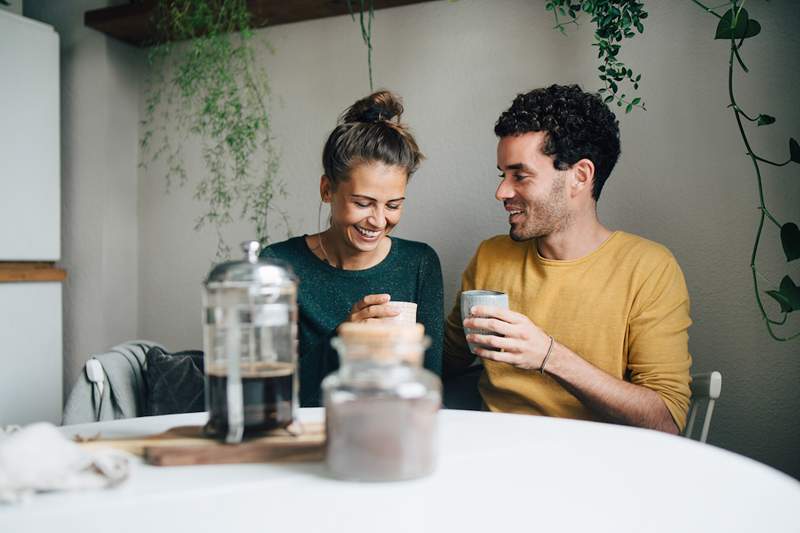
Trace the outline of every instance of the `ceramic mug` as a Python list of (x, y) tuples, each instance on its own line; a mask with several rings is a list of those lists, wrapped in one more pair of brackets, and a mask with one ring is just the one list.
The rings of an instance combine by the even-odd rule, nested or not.
[(382, 322), (393, 323), (412, 324), (416, 324), (416, 318), (417, 304), (413, 302), (391, 301), (387, 304), (394, 310), (399, 311), (399, 315), (392, 317), (385, 317), (381, 319)]
[[(489, 290), (470, 290), (461, 293), (461, 313), (462, 321), (470, 316), (469, 312), (472, 307), (479, 305), (492, 306), (505, 308), (509, 307), (507, 294), (502, 292)], [(468, 328), (464, 328), (465, 335), (473, 333), (476, 334), (494, 334), (488, 330)], [(474, 353), (476, 348), (482, 346), (468, 342), (470, 352)]]

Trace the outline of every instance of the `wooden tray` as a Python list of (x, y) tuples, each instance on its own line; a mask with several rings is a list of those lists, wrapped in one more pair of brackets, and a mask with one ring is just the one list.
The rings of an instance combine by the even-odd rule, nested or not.
[(77, 439), (82, 447), (91, 449), (110, 447), (143, 457), (148, 464), (159, 466), (276, 462), (302, 462), (321, 461), (324, 457), (325, 438), (324, 423), (294, 424), (286, 429), (269, 432), (247, 439), (239, 444), (227, 444), (205, 436), (203, 432), (203, 426), (185, 426), (173, 428), (159, 434), (135, 438), (105, 439), (99, 436), (87, 439)]

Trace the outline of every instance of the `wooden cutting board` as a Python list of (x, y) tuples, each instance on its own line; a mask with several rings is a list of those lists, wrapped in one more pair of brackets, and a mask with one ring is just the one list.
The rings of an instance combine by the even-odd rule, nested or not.
[(304, 462), (321, 461), (324, 457), (325, 440), (324, 423), (294, 424), (286, 429), (271, 431), (245, 440), (239, 444), (228, 444), (204, 435), (202, 426), (183, 426), (170, 429), (162, 433), (143, 437), (106, 439), (99, 436), (88, 439), (76, 439), (82, 447), (92, 449), (104, 447), (111, 447), (143, 457), (148, 464), (160, 466), (276, 462)]

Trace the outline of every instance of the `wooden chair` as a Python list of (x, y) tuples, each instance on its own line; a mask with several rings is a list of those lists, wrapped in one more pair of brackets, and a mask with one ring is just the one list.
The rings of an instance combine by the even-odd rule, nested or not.
[(702, 415), (702, 429), (698, 438), (695, 439), (705, 443), (707, 439), (716, 399), (720, 397), (722, 381), (721, 373), (717, 371), (708, 373), (698, 374), (692, 375), (691, 392), (692, 390), (692, 399), (688, 415), (688, 420), (683, 435), (688, 438), (692, 438), (694, 431), (696, 422), (698, 422), (698, 413), (705, 407), (704, 414)]

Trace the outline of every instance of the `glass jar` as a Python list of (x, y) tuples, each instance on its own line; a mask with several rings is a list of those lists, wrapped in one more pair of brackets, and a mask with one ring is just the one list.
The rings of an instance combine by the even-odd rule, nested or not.
[(437, 375), (421, 367), (425, 349), (430, 343), (421, 324), (406, 325), (394, 324), (347, 323), (340, 326), (339, 335), (331, 342), (340, 355), (340, 370), (326, 377), (322, 384), (327, 436), (326, 461), (332, 474), (341, 479), (364, 481), (387, 481), (413, 479), (428, 475), (434, 470), (436, 462), (437, 413), (441, 405), (441, 382)]
[(297, 357), (297, 280), (289, 266), (279, 261), (259, 258), (260, 245), (256, 240), (243, 243), (245, 260), (226, 262), (213, 268), (204, 284), (203, 299), (203, 322), (206, 386), (206, 407), (210, 416), (205, 432), (232, 443), (242, 441), (243, 435), (287, 426), (292, 422), (298, 406)]

